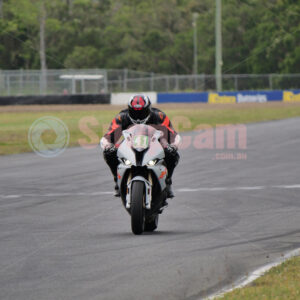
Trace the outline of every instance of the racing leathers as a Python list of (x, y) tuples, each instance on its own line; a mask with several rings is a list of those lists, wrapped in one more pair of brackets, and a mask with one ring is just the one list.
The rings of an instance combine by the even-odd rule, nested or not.
[[(167, 115), (157, 108), (151, 108), (150, 114), (143, 124), (150, 125), (162, 131), (163, 131), (163, 136), (160, 141), (165, 151), (165, 161), (168, 172), (166, 182), (169, 189), (168, 194), (169, 198), (175, 197), (171, 189), (173, 171), (178, 163), (180, 157), (177, 151), (181, 138), (179, 134), (174, 129)], [(115, 183), (117, 180), (117, 167), (119, 163), (117, 156), (118, 141), (122, 135), (122, 131), (137, 123), (129, 117), (128, 109), (124, 109), (113, 119), (108, 131), (102, 138), (100, 142), (101, 147), (104, 151), (103, 152), (104, 158), (110, 169), (114, 177)]]

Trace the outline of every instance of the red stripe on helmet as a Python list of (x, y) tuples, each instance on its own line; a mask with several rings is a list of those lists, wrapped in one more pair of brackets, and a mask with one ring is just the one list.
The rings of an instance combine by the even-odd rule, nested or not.
[(145, 107), (146, 103), (142, 96), (137, 96), (131, 101), (131, 105), (134, 110), (141, 110)]

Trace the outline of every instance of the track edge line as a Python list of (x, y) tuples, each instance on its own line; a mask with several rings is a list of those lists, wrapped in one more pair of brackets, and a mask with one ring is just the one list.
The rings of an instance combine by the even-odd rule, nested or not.
[(211, 300), (220, 298), (224, 296), (225, 294), (230, 292), (236, 289), (245, 287), (246, 286), (263, 275), (272, 268), (280, 265), (290, 258), (295, 257), (300, 255), (300, 248), (296, 249), (288, 252), (274, 262), (265, 265), (261, 267), (260, 267), (252, 272), (248, 276), (244, 276), (235, 281), (234, 283), (229, 286), (227, 286), (216, 292), (204, 298), (200, 298), (199, 300), (203, 299), (204, 300)]

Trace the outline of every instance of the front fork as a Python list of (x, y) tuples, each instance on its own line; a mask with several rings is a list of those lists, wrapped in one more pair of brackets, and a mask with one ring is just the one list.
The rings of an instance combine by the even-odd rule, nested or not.
[(127, 184), (126, 203), (126, 208), (129, 209), (130, 209), (131, 205), (131, 191), (132, 185), (134, 181), (140, 181), (144, 182), (145, 186), (145, 208), (147, 209), (151, 209), (152, 193), (152, 179), (149, 171), (148, 180), (141, 176), (135, 176), (135, 177), (131, 179), (131, 174), (129, 175)]

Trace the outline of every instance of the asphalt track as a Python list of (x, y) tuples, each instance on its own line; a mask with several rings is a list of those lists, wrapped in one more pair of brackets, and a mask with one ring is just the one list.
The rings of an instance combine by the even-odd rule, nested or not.
[[(26, 154), (0, 157), (0, 299), (73, 299), (197, 299), (202, 298), (243, 276), (260, 266), (275, 260), (285, 252), (300, 246), (300, 118), (279, 121), (247, 125), (247, 150), (200, 150), (193, 147), (181, 151), (181, 161), (176, 171), (174, 181), (175, 197), (161, 217), (158, 232), (135, 237), (130, 230), (130, 221), (119, 200), (111, 196), (112, 181), (109, 172), (97, 149), (88, 150), (79, 148), (69, 149), (59, 157), (46, 159), (33, 154)], [(226, 160), (214, 159), (216, 152), (242, 152), (247, 154), (247, 160)], [(198, 133), (189, 133), (194, 137)]]

